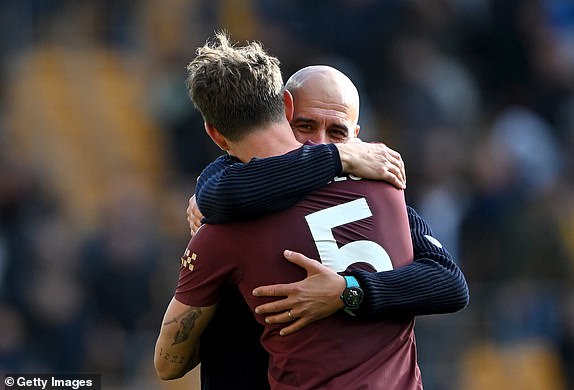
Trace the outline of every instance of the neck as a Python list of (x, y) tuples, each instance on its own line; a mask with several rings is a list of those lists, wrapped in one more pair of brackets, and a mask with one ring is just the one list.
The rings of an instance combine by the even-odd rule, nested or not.
[(244, 137), (241, 141), (235, 142), (231, 144), (228, 153), (238, 158), (245, 163), (256, 157), (261, 158), (271, 157), (287, 153), (301, 146), (301, 143), (296, 140), (291, 129), (289, 122), (285, 121), (280, 123), (274, 123), (268, 124)]

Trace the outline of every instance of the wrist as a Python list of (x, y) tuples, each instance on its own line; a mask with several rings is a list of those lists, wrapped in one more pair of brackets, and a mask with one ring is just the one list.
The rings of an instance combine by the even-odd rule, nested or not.
[(319, 145), (328, 149), (333, 166), (335, 175), (337, 176), (342, 174), (343, 170), (343, 168), (341, 158), (337, 144), (333, 143), (329, 144), (325, 144)]
[(340, 160), (341, 162), (342, 172), (348, 173), (352, 173), (353, 159), (353, 155), (350, 150), (349, 145), (340, 143), (336, 145), (337, 149), (339, 153)]

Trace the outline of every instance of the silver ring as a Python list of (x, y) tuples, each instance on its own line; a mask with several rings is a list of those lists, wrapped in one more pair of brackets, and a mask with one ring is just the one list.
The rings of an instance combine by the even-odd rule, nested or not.
[(291, 310), (288, 310), (288, 315), (290, 320), (293, 320), (293, 318), (291, 314)]

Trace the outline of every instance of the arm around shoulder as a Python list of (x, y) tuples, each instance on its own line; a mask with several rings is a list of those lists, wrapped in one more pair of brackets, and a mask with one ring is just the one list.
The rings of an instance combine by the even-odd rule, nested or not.
[(285, 209), (291, 206), (312, 190), (327, 183), (343, 171), (337, 147), (332, 144), (327, 145), (305, 145), (296, 151), (284, 155), (252, 160), (247, 164), (228, 156), (222, 156), (209, 165), (201, 174), (196, 187), (196, 202), (207, 223), (221, 223), (236, 220), (253, 218), (258, 215)]

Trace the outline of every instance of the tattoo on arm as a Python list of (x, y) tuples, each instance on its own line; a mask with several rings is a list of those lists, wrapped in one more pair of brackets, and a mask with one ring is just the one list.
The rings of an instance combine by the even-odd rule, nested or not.
[(193, 308), (188, 311), (173, 319), (164, 323), (163, 326), (165, 326), (174, 323), (179, 323), (179, 328), (175, 335), (172, 345), (175, 345), (184, 342), (188, 339), (196, 321), (202, 313), (201, 308)]
[(175, 355), (171, 354), (168, 352), (164, 352), (162, 347), (159, 352), (159, 356), (163, 357), (163, 359), (170, 362), (170, 363), (177, 364), (185, 364), (187, 361), (187, 356), (185, 355)]

